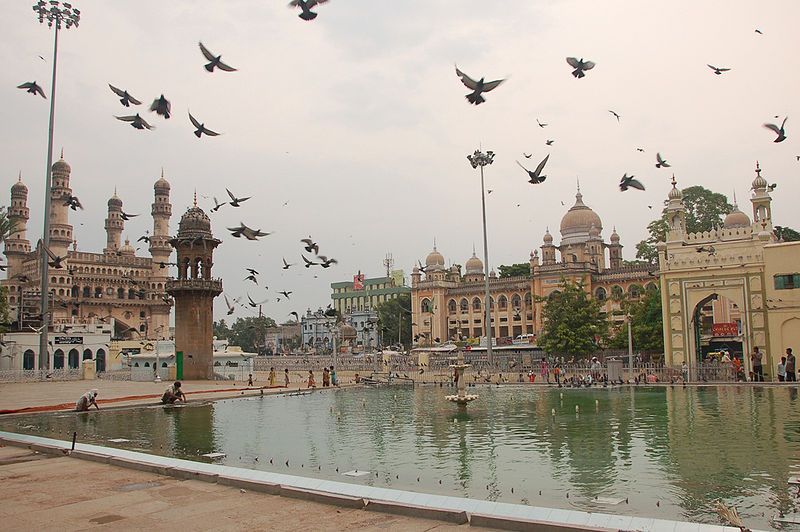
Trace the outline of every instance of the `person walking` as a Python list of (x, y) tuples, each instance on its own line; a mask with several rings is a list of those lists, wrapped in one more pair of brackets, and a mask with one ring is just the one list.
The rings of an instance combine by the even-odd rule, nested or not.
[(316, 388), (316, 384), (315, 379), (313, 372), (313, 370), (309, 370), (309, 373), (307, 383), (307, 388)]
[(339, 386), (338, 377), (335, 369), (332, 365), (330, 368), (330, 377), (332, 386), (337, 387)]
[(796, 360), (791, 348), (786, 348), (786, 382), (796, 382)]
[(276, 381), (276, 376), (275, 369), (274, 367), (270, 367), (270, 372), (269, 370), (268, 378), (269, 386), (271, 387), (275, 387)]
[(550, 373), (549, 369), (549, 365), (546, 359), (542, 359), (540, 366), (540, 373), (542, 380), (548, 384), (550, 383), (549, 378)]
[(786, 357), (781, 357), (781, 361), (777, 366), (777, 374), (779, 382), (786, 382)]
[(248, 387), (253, 386), (253, 376), (251, 372), (248, 376), (248, 384), (246, 385), (250, 386)]
[(753, 381), (758, 382), (763, 382), (763, 367), (762, 363), (763, 359), (763, 353), (760, 352), (759, 347), (755, 346), (752, 354), (751, 355), (751, 361), (753, 369)]
[(327, 367), (323, 367), (322, 382), (322, 386), (325, 387), (329, 387), (330, 385), (330, 375), (329, 371)]
[(288, 388), (290, 383), (290, 379), (289, 370), (288, 368), (285, 368), (284, 375), (285, 387)]

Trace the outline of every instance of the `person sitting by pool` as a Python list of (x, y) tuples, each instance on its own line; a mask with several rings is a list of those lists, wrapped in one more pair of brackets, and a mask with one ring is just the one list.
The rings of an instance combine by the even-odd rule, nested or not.
[(185, 395), (181, 389), (181, 381), (176, 381), (167, 388), (161, 398), (162, 404), (173, 404), (179, 399), (184, 402), (186, 401)]
[(95, 389), (92, 389), (81, 396), (76, 403), (76, 411), (81, 412), (85, 412), (89, 410), (93, 404), (99, 411), (99, 407), (96, 401), (96, 398), (99, 392)]
[(355, 373), (354, 379), (356, 384), (360, 383), (360, 375), (357, 373)]

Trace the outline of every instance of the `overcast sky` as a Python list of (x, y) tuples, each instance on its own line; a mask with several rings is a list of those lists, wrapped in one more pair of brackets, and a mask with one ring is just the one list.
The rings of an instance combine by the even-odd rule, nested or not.
[[(248, 292), (258, 302), (270, 296), (264, 312), (282, 322), (290, 313), (328, 304), (331, 282), (348, 280), (358, 271), (378, 277), (387, 251), (406, 273), (431, 250), (434, 237), (447, 262), (465, 263), (475, 244), (482, 258), (479, 176), (465, 158), (480, 144), (498, 155), (487, 173), (490, 266), (526, 261), (549, 225), (558, 243), (560, 218), (573, 203), (577, 176), (586, 202), (602, 217), (605, 240), (616, 225), (629, 260), (667, 195), (672, 169), (681, 187), (698, 184), (731, 196), (736, 190), (741, 208), (750, 214), (748, 198), (756, 159), (768, 181), (777, 183), (772, 210), (776, 224), (799, 227), (800, 75), (797, 70), (795, 25), (800, 16), (798, 0), (559, 1), (451, 0), (333, 0), (317, 8), (318, 19), (306, 23), (281, 0), (169, 1), (118, 2), (74, 0), (83, 13), (80, 27), (61, 33), (55, 143), (72, 167), (71, 187), (87, 208), (71, 216), (80, 250), (100, 251), (105, 243), (106, 202), (116, 187), (127, 212), (144, 214), (127, 223), (124, 233), (133, 241), (151, 227), (152, 185), (163, 169), (172, 186), (173, 233), (196, 188), (206, 211), (229, 187), (235, 194), (254, 197), (237, 210), (226, 206), (212, 216), (213, 232), (224, 241), (215, 254), (215, 274), (223, 277), (226, 293), (235, 298)], [(49, 103), (15, 88), (20, 82), (37, 80), (49, 95), (53, 32), (37, 22), (29, 1), (6, 2), (0, 22), (0, 97), (4, 103), (0, 131), (0, 204), (8, 204), (8, 190), (20, 170), (29, 189), (29, 237), (34, 245), (41, 232)], [(140, 132), (112, 117), (130, 113), (108, 89), (107, 82), (125, 89), (147, 104), (163, 92), (172, 102), (173, 116), (168, 122), (141, 106), (135, 109), (158, 129)], [(311, 235), (338, 265), (326, 270), (281, 269), (281, 258), (301, 263), (299, 239)], [(453, 63), (474, 78), (510, 78), (477, 107), (468, 104)], [(546, 183), (533, 187), (515, 161), (534, 163), (550, 153)], [(207, 73), (197, 44), (199, 40), (239, 71)], [(231, 238), (225, 229), (241, 222), (274, 234), (256, 243)], [(589, 58), (598, 65), (581, 80), (572, 78), (565, 56)], [(187, 117), (187, 110), (222, 136), (197, 140)], [(624, 172), (640, 177), (648, 190), (620, 193), (616, 185)], [(788, 115), (786, 142), (773, 144), (774, 135), (761, 125)], [(243, 281), (245, 265), (259, 269), (269, 292)], [(657, 150), (674, 166), (670, 170), (653, 167)], [(279, 290), (293, 290), (292, 301), (274, 301)], [(706, 63), (733, 69), (719, 77)], [(216, 304), (217, 316), (225, 313), (221, 297)], [(618, 124), (608, 109), (622, 116)]]

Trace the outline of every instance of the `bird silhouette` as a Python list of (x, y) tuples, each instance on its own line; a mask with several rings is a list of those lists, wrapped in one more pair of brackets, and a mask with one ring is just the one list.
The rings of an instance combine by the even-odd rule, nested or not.
[(547, 146), (551, 146), (554, 142), (554, 140), (546, 140), (546, 144)]
[(139, 216), (138, 214), (133, 214), (125, 213), (124, 211), (120, 211), (120, 215), (122, 219), (122, 220), (126, 221), (131, 219), (131, 218)]
[(774, 124), (766, 123), (762, 126), (772, 131), (777, 134), (777, 138), (772, 142), (778, 143), (782, 142), (787, 138), (785, 134), (785, 124), (788, 118), (789, 117), (785, 117), (780, 127)]
[(466, 95), (465, 97), (471, 104), (478, 105), (486, 101), (481, 95), (481, 93), (490, 91), (496, 88), (504, 82), (504, 79), (487, 82), (483, 77), (476, 82), (467, 75), (459, 70), (456, 65), (456, 73), (466, 87), (472, 90), (473, 92)]
[(282, 295), (287, 299), (290, 299), (290, 294), (294, 293), (291, 291), (279, 291), (278, 293)]
[(319, 251), (319, 247), (317, 243), (313, 242), (313, 241), (310, 235), (309, 238), (299, 240), (306, 245), (304, 248), (308, 253), (313, 252), (317, 255)]
[(145, 129), (150, 130), (155, 129), (155, 126), (150, 125), (147, 121), (145, 121), (138, 113), (135, 115), (119, 116), (115, 116), (115, 118), (121, 121), (128, 122), (135, 128), (141, 130)]
[(235, 308), (233, 304), (232, 304), (227, 296), (228, 295), (224, 295), (225, 302), (228, 309), (227, 311), (227, 315), (231, 315), (235, 312)]
[(293, 311), (288, 314), (295, 317), (295, 321), (298, 322), (299, 322), (299, 316), (297, 312), (295, 311)]
[(203, 67), (209, 72), (213, 72), (215, 67), (227, 72), (232, 72), (237, 70), (221, 61), (221, 55), (216, 56), (205, 47), (202, 42), (199, 42), (199, 46), (203, 56), (210, 62)]
[(62, 197), (63, 201), (64, 199), (63, 206), (69, 206), (72, 210), (77, 211), (77, 209), (83, 210), (83, 207), (78, 198), (70, 194), (67, 194)]
[(226, 191), (231, 199), (231, 201), (229, 202), (232, 207), (239, 207), (241, 203), (251, 198), (252, 197), (237, 198), (230, 190), (226, 188)]
[(135, 105), (139, 105), (143, 103), (132, 96), (125, 90), (120, 89), (110, 84), (108, 84), (112, 92), (113, 92), (118, 96), (120, 96), (120, 102), (123, 106), (128, 107), (132, 104)]
[(320, 264), (323, 268), (328, 268), (333, 264), (338, 264), (338, 260), (331, 258), (329, 260), (329, 258), (323, 255), (319, 255), (317, 258), (321, 261)]
[(254, 308), (268, 301), (268, 299), (266, 299), (260, 302), (256, 302), (248, 295), (247, 294), (248, 303), (249, 305)]
[(151, 237), (147, 235), (143, 235), (137, 239), (137, 242), (143, 242), (150, 243), (151, 241)]
[(637, 147), (636, 150), (640, 152), (644, 152), (645, 150), (643, 148)]
[(657, 163), (655, 164), (656, 168), (667, 168), (671, 166), (665, 159), (664, 160), (660, 154), (661, 153), (657, 153)]
[(190, 122), (194, 125), (196, 129), (194, 133), (199, 139), (204, 134), (208, 136), (218, 136), (220, 133), (211, 130), (205, 127), (204, 124), (198, 121), (189, 113)]
[(607, 111), (612, 114), (617, 120), (619, 122), (621, 117), (618, 113), (612, 110)]
[(28, 93), (40, 95), (42, 98), (47, 99), (45, 94), (42, 88), (38, 85), (36, 81), (26, 82), (21, 84), (16, 87), (20, 89), (25, 89)]
[(519, 166), (528, 174), (529, 178), (529, 183), (534, 184), (539, 184), (545, 181), (547, 176), (541, 174), (546, 164), (549, 159), (549, 154), (539, 163), (534, 171), (530, 171), (525, 167), (518, 161), (516, 161)]
[(584, 61), (583, 58), (579, 60), (574, 57), (567, 57), (566, 61), (569, 65), (575, 69), (571, 74), (577, 79), (585, 77), (585, 71), (590, 70), (596, 66), (594, 62), (590, 61)]
[(254, 275), (259, 275), (259, 272), (254, 269), (250, 268), (246, 268), (246, 270), (249, 274)]
[(633, 188), (644, 191), (645, 189), (644, 185), (641, 182), (634, 178), (634, 175), (628, 176), (626, 172), (622, 178), (619, 185), (620, 190), (624, 192), (629, 188)]
[(227, 228), (231, 233), (233, 237), (238, 238), (243, 236), (249, 240), (256, 240), (261, 237), (267, 236), (272, 233), (267, 232), (263, 232), (259, 229), (253, 229), (248, 227), (244, 224), (240, 222), (240, 226), (235, 228)]
[(317, 265), (319, 264), (308, 259), (303, 255), (301, 255), (302, 258), (305, 264), (305, 268), (311, 268), (309, 267), (313, 265)]
[(249, 280), (253, 282), (253, 283), (257, 285), (258, 283), (256, 276), (252, 274), (250, 274), (243, 279), (245, 280)]
[(721, 75), (722, 73), (730, 70), (730, 68), (724, 68), (716, 67), (710, 64), (706, 65), (711, 69), (713, 70), (716, 75)]
[(310, 10), (319, 4), (325, 3), (329, 0), (293, 0), (289, 2), (288, 7), (292, 8), (297, 7), (301, 7), (301, 13), (297, 16), (306, 21), (310, 21), (315, 19), (318, 14)]
[(542, 123), (538, 118), (536, 119), (537, 125), (541, 128), (547, 127), (548, 123)]
[(532, 154), (527, 154), (523, 152), (522, 154), (526, 159), (530, 159), (532, 156)]
[(50, 248), (44, 244), (44, 243), (40, 238), (39, 242), (44, 250), (47, 254), (50, 259), (47, 264), (54, 269), (60, 269), (64, 267), (62, 262), (68, 257), (64, 256), (58, 256), (50, 250)]
[(282, 269), (287, 270), (294, 264), (287, 263), (285, 260), (285, 258), (282, 258), (283, 264), (283, 265)]
[(217, 212), (220, 208), (226, 204), (228, 202), (224, 202), (220, 203), (217, 199), (216, 197), (211, 198), (213, 199), (215, 205), (209, 210), (212, 212)]
[(154, 100), (150, 107), (150, 111), (155, 111), (157, 114), (162, 116), (166, 119), (170, 119), (171, 107), (171, 103), (161, 93), (160, 97)]

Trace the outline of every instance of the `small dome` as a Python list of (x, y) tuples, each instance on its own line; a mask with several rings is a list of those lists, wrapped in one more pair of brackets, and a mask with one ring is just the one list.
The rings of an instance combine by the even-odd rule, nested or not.
[(582, 199), (582, 195), (579, 190), (576, 195), (576, 202), (562, 218), (560, 226), (560, 231), (563, 238), (584, 236), (582, 235), (588, 235), (590, 229), (593, 224), (602, 232), (602, 222), (599, 216), (590, 208), (583, 203)]
[(169, 183), (162, 175), (155, 183), (154, 186), (154, 190), (157, 191), (169, 191), (171, 187)]
[(553, 240), (553, 238), (549, 231), (549, 228), (548, 228), (543, 238), (544, 243), (548, 245), (552, 244)]
[(69, 174), (71, 171), (71, 167), (63, 158), (63, 152), (61, 158), (61, 159), (53, 164), (52, 168), (52, 172), (60, 172)]
[(445, 264), (445, 260), (442, 254), (437, 251), (436, 247), (435, 245), (432, 251), (426, 258), (426, 267), (433, 269), (444, 269)]
[(131, 245), (129, 239), (126, 238), (125, 243), (119, 250), (119, 254), (125, 256), (134, 256), (135, 254), (135, 250)]
[(751, 221), (747, 214), (739, 210), (738, 206), (734, 203), (734, 208), (725, 218), (723, 223), (723, 227), (728, 228), (742, 227), (746, 227), (751, 225)]
[(492, 278), (496, 278), (497, 276), (495, 270), (491, 270), (489, 274), (489, 277)]
[(355, 328), (351, 325), (344, 323), (339, 326), (339, 333), (342, 340), (353, 339), (357, 337), (357, 332)]
[(108, 200), (107, 204), (109, 207), (114, 206), (120, 207), (121, 208), (123, 204), (122, 200), (117, 196), (116, 191), (115, 191), (112, 197)]
[(181, 218), (179, 222), (178, 237), (194, 235), (199, 233), (205, 236), (211, 236), (211, 229), (210, 218), (201, 208), (194, 206), (186, 211)]
[(620, 241), (620, 237), (616, 231), (616, 229), (614, 226), (612, 234), (610, 235), (610, 239), (612, 243), (617, 243)]
[(757, 177), (753, 180), (752, 185), (752, 190), (766, 189), (768, 183), (766, 179), (761, 176), (761, 171), (759, 163), (757, 161), (756, 171)]
[(466, 261), (465, 268), (466, 274), (484, 274), (482, 261), (478, 258), (474, 252), (473, 253), (472, 257)]
[(22, 182), (21, 177), (21, 172), (18, 179), (18, 182), (14, 184), (11, 188), (11, 193), (13, 194), (17, 193), (18, 194), (27, 194), (28, 190), (27, 186)]
[(682, 200), (682, 194), (681, 190), (676, 187), (676, 179), (673, 173), (672, 182), (673, 188), (669, 191), (668, 195), (668, 199), (673, 200)]

